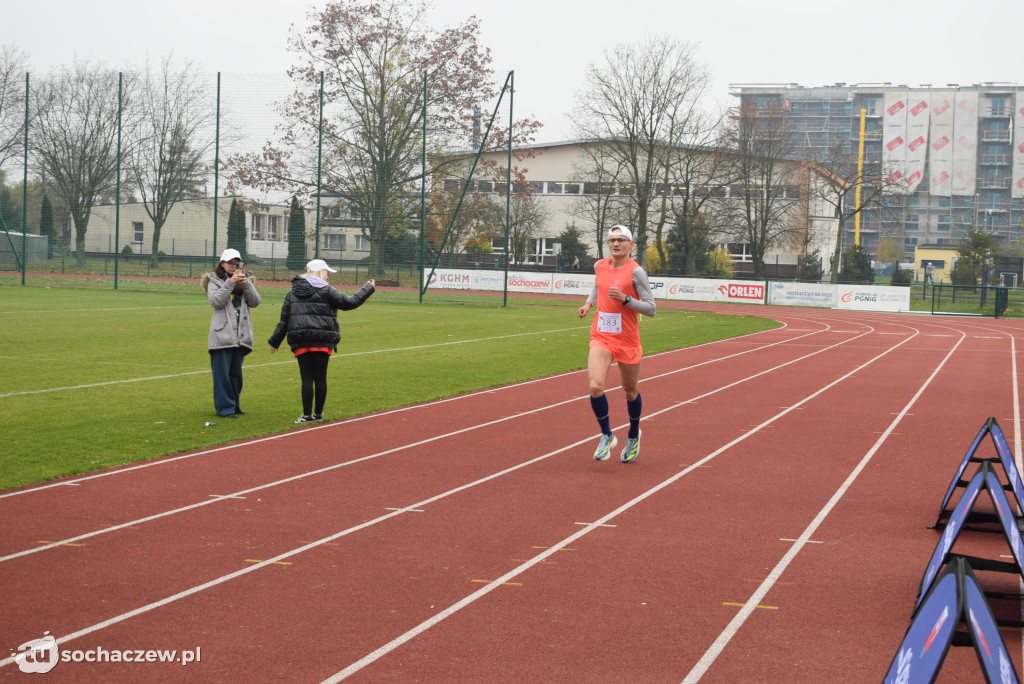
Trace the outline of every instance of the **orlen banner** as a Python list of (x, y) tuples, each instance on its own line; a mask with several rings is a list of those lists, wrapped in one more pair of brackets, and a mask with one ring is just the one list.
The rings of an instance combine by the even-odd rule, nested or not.
[(841, 285), (837, 286), (837, 297), (836, 308), (871, 311), (908, 311), (910, 307), (910, 288), (861, 285)]
[(727, 281), (717, 284), (715, 301), (736, 302), (755, 304), (763, 304), (765, 300), (766, 281)]

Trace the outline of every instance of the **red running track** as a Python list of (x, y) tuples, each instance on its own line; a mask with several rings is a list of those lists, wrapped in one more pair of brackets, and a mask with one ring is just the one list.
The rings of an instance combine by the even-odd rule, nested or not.
[[(882, 679), (909, 623), (918, 585), (940, 534), (928, 528), (966, 448), (989, 416), (996, 416), (1020, 460), (1019, 322), (767, 307), (782, 326), (763, 333), (648, 357), (643, 366), (644, 431), (640, 458), (631, 465), (591, 460), (596, 433), (583, 371), (0, 494), (0, 583), (6, 597), (0, 636), (10, 649), (49, 632), (63, 654), (147, 650), (190, 651), (193, 663), (59, 662), (45, 681), (96, 681), (617, 682), (876, 682)], [(964, 532), (953, 551), (1005, 560), (1010, 551), (999, 535)], [(973, 650), (950, 650), (938, 682), (977, 681), (981, 675)], [(619, 388), (608, 391), (617, 435), (625, 436), (625, 401)], [(1019, 591), (1019, 576), (979, 573), (985, 588)], [(1024, 671), (1020, 631), (1002, 631), (1019, 673)], [(993, 602), (998, 616), (1020, 619), (1020, 599)], [(24, 677), (11, 657), (0, 661), (0, 677)], [(750, 308), (707, 306), (720, 311), (750, 313)]]

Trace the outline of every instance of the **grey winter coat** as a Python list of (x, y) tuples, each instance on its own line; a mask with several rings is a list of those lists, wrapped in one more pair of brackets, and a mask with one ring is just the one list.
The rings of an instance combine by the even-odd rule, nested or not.
[(215, 272), (209, 274), (209, 278), (203, 279), (209, 301), (214, 309), (209, 332), (208, 346), (209, 350), (241, 347), (251, 351), (254, 347), (254, 333), (250, 310), (260, 304), (261, 298), (255, 287), (251, 277), (244, 282), (242, 295), (234, 298), (236, 302), (232, 302), (232, 293), (236, 284), (230, 280), (222, 280)]

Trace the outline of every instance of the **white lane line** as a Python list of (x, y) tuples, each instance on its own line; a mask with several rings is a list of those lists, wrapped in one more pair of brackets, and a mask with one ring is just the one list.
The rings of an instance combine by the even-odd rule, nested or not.
[(683, 684), (694, 684), (700, 680), (781, 576), (839, 502), (893, 431), (908, 413), (966, 338), (965, 334), (961, 331), (961, 337), (945, 356), (943, 360), (922, 385), (865, 455), (816, 516), (769, 574), (694, 666), (683, 680)]
[[(76, 485), (82, 482), (117, 475), (197, 457), (235, 449), (273, 440), (281, 440), (304, 434), (312, 430), (328, 429), (405, 412), (434, 407), (441, 404), (475, 398), (482, 395), (491, 394), (549, 381), (584, 372), (582, 369), (472, 393), (449, 397), (426, 403), (389, 410), (284, 433), (245, 441), (173, 457), (161, 458), (136, 465), (108, 470), (67, 481), (57, 482), (0, 494), (0, 499), (42, 491), (56, 487)], [(681, 372), (784, 344), (825, 331), (828, 328), (742, 351), (695, 364), (642, 380), (654, 379)], [(722, 341), (715, 341), (651, 355), (646, 358), (653, 358), (713, 345)], [(778, 330), (774, 329), (733, 338), (729, 341), (760, 335)]]
[[(569, 399), (490, 421), (469, 426), (456, 431), (441, 434), (356, 459), (310, 471), (215, 498), (204, 500), (123, 523), (40, 546), (27, 549), (0, 557), (0, 563), (31, 554), (55, 548), (73, 542), (126, 528), (131, 526), (188, 511), (204, 506), (292, 482), (379, 457), (501, 423), (562, 406), (586, 398), (578, 396)], [(848, 342), (844, 341), (808, 354), (711, 391), (692, 400), (701, 399), (760, 376)], [(692, 368), (750, 353), (755, 350), (748, 350), (702, 362), (686, 368)], [(361, 419), (354, 419), (287, 433), (291, 435), (326, 428)], [(652, 380), (675, 374), (686, 369), (675, 369), (662, 374), (653, 376), (645, 380)], [(279, 438), (275, 436), (247, 443), (252, 444)], [(774, 343), (766, 346), (774, 346), (781, 343)], [(224, 448), (232, 448), (239, 445), (232, 445)], [(208, 454), (215, 450), (201, 452)], [(679, 404), (689, 403), (691, 399)], [(386, 414), (373, 414), (377, 416)]]
[[(334, 684), (361, 670), (502, 585), (514, 579), (559, 550), (564, 548), (672, 484), (705, 463), (715, 458), (737, 444), (745, 440), (794, 409), (783, 410), (702, 459), (695, 464), (674, 475), (650, 490), (636, 497), (592, 523), (578, 532), (566, 538), (455, 603), (323, 681), (323, 684)], [(801, 400), (797, 405), (802, 405), (812, 400), (911, 340), (913, 336), (892, 347)], [(653, 417), (671, 411), (686, 403), (681, 402), (649, 415)], [(790, 551), (803, 546), (802, 542), (793, 546)], [(621, 429), (625, 424), (615, 429)], [(751, 609), (756, 608), (756, 602)]]
[[(593, 435), (543, 455), (397, 510), (335, 534), (307, 544), (181, 592), (61, 637), (56, 642), (61, 644), (102, 629), (200, 592), (267, 566), (277, 564), (286, 559), (407, 512), (415, 511), (435, 502), (551, 457), (592, 441)], [(527, 562), (529, 566), (535, 565), (551, 554), (566, 547), (573, 540), (602, 525), (619, 513), (647, 498), (754, 433), (760, 428), (755, 428), (659, 485), (638, 496), (632, 505), (628, 503), (597, 521), (556, 547), (552, 547), (539, 556)], [(901, 345), (895, 346), (813, 394), (799, 404), (804, 403)], [(689, 402), (680, 402), (648, 415), (652, 417), (683, 407)], [(492, 582), (481, 589), (482, 596), (505, 581), (500, 579)], [(806, 358), (846, 343), (841, 342), (802, 357)], [(0, 661), (0, 667), (14, 663), (14, 658), (10, 657)], [(789, 411), (787, 410), (762, 423), (761, 428)], [(778, 367), (783, 367), (796, 361), (790, 361)], [(616, 429), (627, 427), (625, 422)], [(715, 390), (705, 396), (721, 391)]]
[[(514, 338), (525, 336), (562, 332), (582, 329), (577, 325), (576, 327), (479, 338), (397, 348), (371, 350), (333, 355), (339, 358), (388, 353), (396, 353), (464, 344)], [(210, 373), (209, 369), (190, 371), (172, 374), (115, 380), (71, 386), (65, 386), (22, 391), (0, 394), (0, 398), (84, 389), (123, 384), (152, 381)], [(252, 369), (293, 363), (293, 359), (289, 360), (247, 365), (245, 369)]]

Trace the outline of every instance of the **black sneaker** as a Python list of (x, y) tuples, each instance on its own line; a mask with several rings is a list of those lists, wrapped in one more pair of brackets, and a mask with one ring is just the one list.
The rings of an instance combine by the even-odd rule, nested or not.
[(311, 417), (313, 422), (318, 422), (322, 421), (322, 414), (313, 413)]
[(294, 421), (296, 423), (305, 423), (314, 422), (313, 417), (309, 415), (304, 414)]

